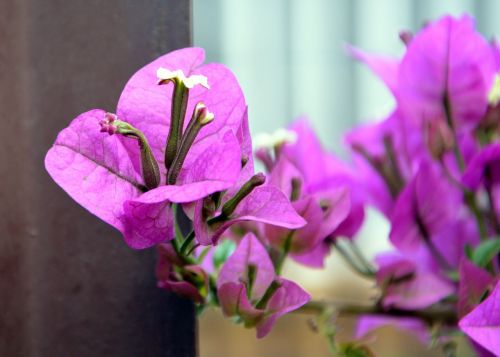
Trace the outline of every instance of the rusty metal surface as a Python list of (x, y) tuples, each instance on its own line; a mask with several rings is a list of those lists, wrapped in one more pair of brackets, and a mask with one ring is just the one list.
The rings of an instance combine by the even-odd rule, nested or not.
[(126, 247), (116, 231), (88, 213), (74, 202), (51, 181), (43, 166), (44, 156), (59, 130), (78, 114), (92, 108), (101, 108), (113, 111), (123, 85), (133, 72), (160, 54), (172, 49), (189, 45), (190, 5), (188, 0), (151, 0), (145, 1), (123, 0), (0, 0), (0, 312), (0, 356), (195, 356), (195, 322), (192, 304), (156, 289), (154, 275), (154, 251), (134, 251)]

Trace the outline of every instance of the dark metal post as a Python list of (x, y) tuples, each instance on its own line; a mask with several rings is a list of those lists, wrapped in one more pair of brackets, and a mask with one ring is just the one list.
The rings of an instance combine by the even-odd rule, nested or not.
[(44, 156), (59, 130), (78, 114), (91, 108), (114, 110), (121, 90), (133, 72), (159, 55), (173, 49), (187, 46), (190, 42), (190, 5), (188, 0), (1, 0), (0, 5), (0, 356), (196, 356), (194, 308), (192, 304), (156, 288), (154, 275), (155, 251), (134, 251), (126, 247), (116, 232), (80, 207), (52, 182), (43, 166)]

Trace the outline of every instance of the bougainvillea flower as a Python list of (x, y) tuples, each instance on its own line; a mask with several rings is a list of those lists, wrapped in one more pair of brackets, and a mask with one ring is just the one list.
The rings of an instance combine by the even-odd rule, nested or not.
[[(400, 250), (410, 252), (419, 246), (431, 244), (434, 235), (438, 233), (458, 217), (457, 207), (461, 207), (461, 193), (431, 163), (423, 161), (413, 178), (401, 193), (395, 205), (391, 219), (390, 241)], [(436, 204), (436, 197), (439, 197), (439, 204)]]
[(236, 250), (229, 258), (221, 269), (217, 283), (219, 301), (225, 316), (231, 317), (235, 316), (241, 318), (246, 327), (257, 327), (257, 338), (262, 338), (269, 333), (277, 318), (300, 307), (309, 301), (310, 297), (304, 290), (294, 283), (276, 276), (273, 265), (265, 248), (252, 233), (248, 233), (240, 242)]
[[(315, 250), (322, 243), (324, 239), (330, 236), (349, 215), (351, 207), (349, 191), (344, 185), (339, 188), (312, 193), (308, 192), (309, 188), (302, 175), (286, 157), (282, 156), (277, 161), (269, 177), (270, 184), (278, 186), (292, 201), (292, 205), (297, 212), (307, 223), (304, 227), (292, 231), (281, 227), (271, 226), (266, 226), (264, 230), (264, 237), (270, 244), (282, 250), (286, 245), (292, 257), (303, 255)], [(324, 256), (317, 261), (312, 263), (310, 258), (307, 263), (322, 267)]]
[[(202, 65), (204, 54), (202, 49), (188, 48), (173, 52), (159, 58), (141, 69), (130, 79), (122, 93), (117, 108), (117, 118), (133, 126), (144, 138), (159, 167), (161, 183), (158, 187), (147, 190), (141, 172), (144, 161), (136, 139), (99, 132), (100, 125), (109, 132), (109, 123), (102, 123), (106, 112), (99, 110), (89, 111), (76, 118), (69, 126), (61, 132), (46, 157), (46, 168), (55, 181), (73, 198), (85, 208), (123, 233), (126, 243), (134, 248), (145, 248), (173, 237), (172, 215), (170, 209), (170, 202), (193, 202), (210, 194), (233, 186), (237, 181), (241, 166), (240, 145), (236, 137), (246, 107), (243, 95), (233, 74), (223, 66), (218, 64)], [(187, 104), (187, 114), (195, 111), (201, 101), (213, 114), (214, 120), (201, 128), (190, 146), (174, 185), (165, 185), (164, 152), (170, 124), (170, 109), (168, 103), (172, 97), (172, 85), (158, 85), (157, 71), (161, 68), (176, 71), (180, 70), (188, 76), (206, 76), (210, 90), (201, 85), (190, 88), (190, 99)], [(187, 119), (184, 127), (190, 126)]]
[[(305, 225), (306, 221), (299, 216), (284, 193), (277, 187), (265, 183), (266, 177), (262, 173), (255, 175), (252, 157), (252, 146), (249, 133), (247, 116), (245, 116), (237, 133), (237, 137), (241, 147), (241, 155), (245, 160), (236, 184), (229, 188), (223, 193), (219, 206), (211, 210), (207, 209), (205, 200), (197, 201), (194, 208), (193, 223), (197, 241), (203, 245), (215, 244), (221, 235), (232, 225), (239, 222), (248, 221), (257, 222), (292, 229), (299, 228)], [(220, 219), (224, 213), (224, 207), (241, 194), (241, 199), (224, 219)], [(243, 192), (249, 184), (253, 185), (247, 191)]]
[(292, 123), (289, 128), (297, 134), (297, 140), (293, 143), (284, 144), (280, 153), (289, 160), (300, 173), (303, 179), (301, 186), (302, 194), (314, 194), (324, 192), (333, 191), (344, 188), (348, 189), (350, 204), (350, 210), (348, 216), (340, 224), (330, 237), (343, 236), (351, 239), (358, 231), (364, 219), (364, 210), (362, 194), (358, 188), (360, 184), (360, 179), (355, 170), (339, 160), (332, 154), (323, 148), (317, 136), (306, 118), (301, 118)]
[(405, 255), (400, 252), (392, 252), (380, 254), (376, 257), (375, 261), (378, 266), (376, 277), (378, 285), (385, 287), (385, 293), (383, 299), (383, 306), (387, 308), (391, 307), (395, 307), (403, 309), (418, 309), (425, 308), (452, 294), (455, 290), (453, 284), (440, 277), (436, 270), (435, 264), (427, 251), (421, 248), (414, 250), (411, 254)]
[(355, 338), (359, 339), (365, 337), (374, 330), (384, 327), (389, 326), (409, 332), (420, 340), (423, 344), (427, 345), (431, 340), (431, 335), (425, 322), (417, 318), (401, 318), (382, 315), (363, 315), (358, 318), (355, 331)]
[(458, 316), (461, 317), (470, 312), (475, 306), (479, 304), (487, 291), (494, 286), (495, 279), (486, 271), (480, 268), (468, 260), (464, 258), (461, 262), (459, 271), (460, 277), (458, 295)]
[(456, 128), (469, 127), (478, 122), (483, 116), (487, 108), (488, 93), (493, 83), (496, 66), (494, 56), (489, 44), (480, 34), (475, 31), (473, 21), (468, 15), (457, 19), (450, 16), (446, 16), (436, 21), (431, 22), (415, 36), (408, 46), (399, 68), (397, 96), (399, 105), (405, 116), (417, 123), (438, 118), (452, 120)]
[(353, 129), (344, 136), (344, 140), (351, 150), (354, 156), (354, 162), (358, 173), (362, 178), (359, 186), (364, 191), (363, 198), (367, 203), (373, 205), (383, 212), (386, 216), (390, 216), (396, 198), (404, 186), (408, 178), (412, 176), (415, 163), (429, 156), (424, 147), (422, 134), (401, 116), (400, 112), (396, 110), (384, 120), (363, 125)]
[(497, 354), (500, 349), (500, 282), (497, 282), (496, 286), (489, 296), (473, 310), (459, 321), (459, 327), (465, 334), (480, 345), (494, 354)]

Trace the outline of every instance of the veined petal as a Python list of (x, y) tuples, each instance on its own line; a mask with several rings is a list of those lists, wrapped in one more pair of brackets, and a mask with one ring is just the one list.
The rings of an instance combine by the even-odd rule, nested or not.
[(459, 328), (472, 339), (483, 347), (495, 354), (500, 350), (500, 340), (499, 336), (500, 326), (500, 282), (497, 282), (496, 287), (486, 300), (485, 300), (467, 315), (459, 321)]
[(157, 203), (145, 203), (134, 201), (126, 201), (124, 204), (124, 212), (121, 218), (124, 228), (124, 234), (125, 242), (131, 247), (135, 249), (143, 249), (151, 247), (159, 243), (170, 241), (175, 238), (174, 227), (174, 219), (170, 204), (168, 201)]
[(119, 219), (123, 213), (123, 203), (127, 200), (135, 198), (141, 195), (142, 179), (134, 167), (129, 157), (129, 153), (118, 138), (99, 131), (99, 121), (103, 119), (105, 114), (104, 110), (92, 110), (82, 114), (72, 121), (68, 127), (60, 132), (53, 146), (48, 152), (45, 159), (45, 167), (51, 176), (72, 198), (89, 211), (122, 232), (124, 232), (123, 222)]
[[(186, 114), (190, 115), (198, 102), (203, 102), (209, 110), (215, 117), (214, 121), (202, 128), (195, 141), (194, 146), (204, 138), (222, 130), (231, 129), (235, 134), (239, 127), (244, 112), (246, 108), (245, 99), (237, 81), (231, 71), (221, 64), (212, 64), (202, 65), (204, 58), (204, 51), (199, 48), (187, 48), (171, 52), (155, 60), (139, 70), (133, 75), (124, 88), (117, 107), (117, 115), (122, 118), (143, 132), (148, 139), (162, 172), (163, 177), (165, 173), (163, 152), (168, 132), (171, 108), (169, 104), (172, 98), (172, 85), (157, 85), (157, 70), (162, 67), (171, 71), (180, 70), (187, 76), (202, 75), (208, 78), (210, 90), (198, 85), (191, 89)], [(135, 166), (139, 167), (138, 155), (132, 157)], [(189, 120), (185, 120), (185, 126), (188, 125)]]

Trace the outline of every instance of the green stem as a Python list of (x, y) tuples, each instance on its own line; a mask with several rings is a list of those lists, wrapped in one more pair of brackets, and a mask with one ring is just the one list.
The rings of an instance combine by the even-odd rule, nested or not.
[(291, 230), (284, 241), (283, 250), (281, 251), (277, 261), (276, 260), (275, 266), (276, 274), (279, 275), (281, 274), (281, 271), (285, 260), (291, 248), (292, 239), (295, 232), (295, 230)]
[(421, 319), (429, 324), (433, 324), (437, 321), (452, 325), (457, 324), (457, 317), (455, 309), (451, 306), (435, 306), (420, 310), (384, 309), (380, 306), (376, 305), (356, 305), (331, 302), (311, 301), (294, 311), (295, 313), (311, 314), (315, 315), (320, 314), (327, 309), (333, 308), (339, 315), (350, 315), (373, 314), (381, 314), (398, 317), (415, 317)]
[(366, 258), (357, 245), (351, 240), (349, 240), (349, 244), (353, 253), (366, 270), (369, 273), (374, 275), (376, 271), (374, 267), (372, 265)]
[(195, 110), (186, 130), (185, 134), (183, 135), (182, 140), (176, 151), (175, 157), (171, 162), (167, 177), (167, 184), (171, 185), (175, 184), (178, 176), (182, 168), (182, 166), (193, 143), (196, 137), (201, 129), (204, 125), (196, 116), (198, 111)]
[(184, 256), (188, 248), (193, 241), (195, 237), (195, 232), (193, 231), (195, 230), (191, 231), (182, 244), (180, 248), (179, 253)]
[(375, 274), (371, 272), (366, 270), (357, 263), (355, 261), (349, 253), (341, 246), (336, 242), (333, 242), (334, 245), (337, 250), (342, 257), (355, 272), (362, 276), (372, 278)]
[(165, 153), (165, 165), (168, 171), (176, 155), (180, 145), (182, 134), (189, 93), (189, 89), (180, 81), (174, 80), (173, 98), (171, 104), (171, 114), (170, 127), (167, 139)]

